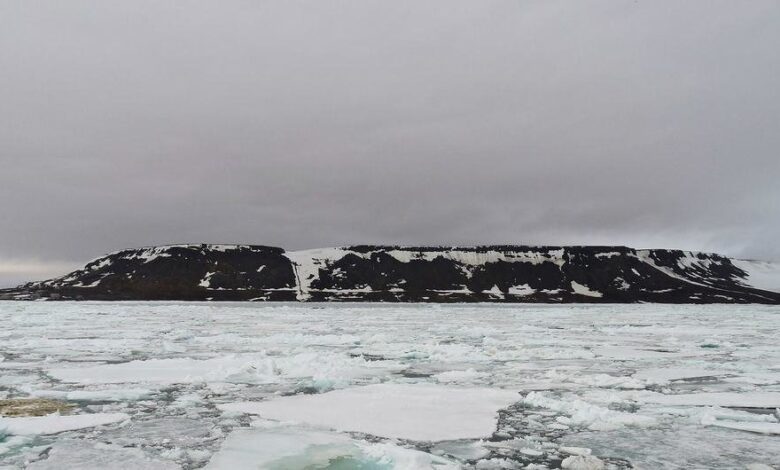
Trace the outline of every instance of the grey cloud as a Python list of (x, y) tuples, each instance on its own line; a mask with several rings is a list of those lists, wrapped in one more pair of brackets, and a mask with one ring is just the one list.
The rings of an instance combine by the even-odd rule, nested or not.
[(738, 256), (779, 259), (780, 93), (780, 5), (773, 1), (636, 1), (445, 1), (111, 2), (8, 1), (0, 4), (0, 264), (19, 266), (29, 261), (76, 264), (105, 252), (129, 246), (189, 241), (261, 243), (293, 249), (353, 243), (454, 244), (496, 243), (615, 244), (707, 250)]

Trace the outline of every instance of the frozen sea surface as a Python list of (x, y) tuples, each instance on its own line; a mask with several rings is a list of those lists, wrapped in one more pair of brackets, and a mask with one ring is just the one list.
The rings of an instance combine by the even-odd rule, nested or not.
[(189, 303), (1, 303), (0, 308), (0, 398), (41, 398), (65, 401), (75, 406), (71, 414), (36, 417), (0, 417), (0, 468), (277, 469), (454, 469), (458, 468), (679, 469), (780, 469), (780, 308), (767, 306), (589, 305), (444, 305)]

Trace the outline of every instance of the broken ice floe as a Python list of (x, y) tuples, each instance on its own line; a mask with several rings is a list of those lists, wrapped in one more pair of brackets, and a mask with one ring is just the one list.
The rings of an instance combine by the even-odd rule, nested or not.
[[(398, 305), (329, 305), (154, 303), (16, 303), (0, 304), (0, 320), (8, 327), (0, 331), (0, 396), (14, 400), (46, 397), (66, 403), (74, 416), (124, 414), (130, 419), (100, 425), (80, 427), (46, 434), (6, 435), (0, 441), (0, 467), (22, 468), (29, 463), (56, 469), (57, 461), (82, 463), (75, 454), (91, 455), (107, 467), (111, 457), (133, 459), (120, 448), (141, 449), (137, 462), (198, 469), (234, 448), (247, 447), (257, 432), (320, 433), (336, 437), (337, 459), (392, 468), (404, 460), (372, 460), (366, 449), (379, 444), (411, 452), (423, 462), (467, 468), (559, 468), (602, 463), (608, 469), (628, 469), (633, 462), (649, 462), (652, 468), (743, 468), (750, 464), (776, 465), (778, 411), (772, 394), (780, 393), (780, 353), (773, 335), (780, 327), (776, 307), (743, 306), (577, 305), (562, 306)], [(330, 418), (315, 428), (304, 415), (298, 424), (269, 424), (268, 417), (220, 410), (216, 407), (248, 402), (274, 407), (284, 402), (316, 404), (332, 390), (354, 393), (367, 385), (377, 391), (400, 387), (494, 390), (515, 393), (514, 402), (495, 404), (475, 438), (429, 441), (373, 435), (373, 431), (389, 434), (396, 412), (374, 416), (374, 421), (390, 421), (380, 429), (333, 430)], [(452, 401), (447, 411), (454, 416), (473, 405)], [(294, 458), (318, 455), (315, 449), (304, 449)], [(246, 431), (246, 441), (230, 441), (232, 435)], [(94, 447), (72, 447), (72, 440)]]
[(495, 428), (496, 412), (521, 398), (516, 392), (504, 390), (476, 388), (461, 388), (432, 385), (379, 384), (328, 392), (323, 394), (287, 397), (264, 401), (226, 404), (218, 406), (222, 410), (244, 412), (282, 421), (294, 421), (344, 431), (359, 432), (382, 437), (399, 438), (421, 441), (436, 441), (485, 437), (491, 435)]
[(62, 416), (55, 414), (45, 416), (33, 417), (18, 417), (8, 418), (0, 417), (0, 431), (6, 434), (15, 435), (31, 435), (54, 434), (66, 431), (88, 428), (125, 421), (131, 417), (124, 413), (95, 413), (93, 414), (71, 415)]
[(326, 432), (292, 428), (282, 429), (247, 429), (234, 432), (225, 441), (206, 467), (214, 470), (229, 469), (233, 470), (254, 469), (356, 468), (365, 469), (384, 469), (455, 470), (461, 468), (456, 462), (418, 450), (405, 448), (389, 442), (370, 442), (353, 439), (346, 435)]

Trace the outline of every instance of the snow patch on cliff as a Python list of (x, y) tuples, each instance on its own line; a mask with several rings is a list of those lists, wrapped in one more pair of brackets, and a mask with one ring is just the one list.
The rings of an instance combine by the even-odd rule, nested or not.
[(755, 288), (775, 292), (780, 292), (780, 263), (776, 262), (766, 262), (760, 261), (731, 259), (733, 265), (747, 273), (744, 284)]

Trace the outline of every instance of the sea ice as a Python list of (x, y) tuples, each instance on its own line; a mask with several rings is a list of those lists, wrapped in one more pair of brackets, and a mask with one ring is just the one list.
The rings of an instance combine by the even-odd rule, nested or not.
[(436, 441), (487, 437), (495, 430), (497, 410), (523, 399), (518, 393), (506, 390), (481, 388), (461, 388), (433, 385), (378, 384), (333, 391), (322, 394), (286, 397), (266, 401), (237, 403), (220, 405), (220, 409), (227, 411), (238, 411), (258, 415), (270, 419), (300, 422), (344, 431), (361, 432), (383, 437), (408, 439), (420, 441)]
[(30, 435), (53, 434), (68, 431), (99, 426), (124, 421), (130, 418), (126, 413), (95, 413), (93, 414), (71, 415), (51, 415), (36, 417), (0, 417), (0, 431), (13, 435)]
[(573, 455), (575, 456), (570, 456), (564, 459), (561, 464), (561, 468), (569, 470), (601, 470), (605, 468), (603, 461), (595, 457), (588, 455)]
[(780, 408), (780, 392), (701, 392), (703, 393), (681, 394), (654, 394), (645, 396), (644, 400), (648, 402), (667, 405), (688, 406), (711, 406), (732, 407), (755, 408)]
[(557, 399), (540, 392), (529, 392), (522, 401), (527, 405), (545, 408), (560, 412), (569, 416), (568, 423), (573, 424), (593, 430), (610, 430), (628, 426), (644, 427), (656, 424), (656, 420), (652, 417), (643, 415), (612, 410), (595, 405), (579, 399)]
[(299, 378), (309, 378), (331, 384), (384, 371), (384, 365), (373, 364), (361, 357), (350, 357), (343, 354), (302, 352), (291, 356), (283, 357), (272, 357), (265, 354), (235, 354), (203, 360), (190, 358), (154, 359), (114, 364), (107, 364), (87, 367), (54, 368), (47, 371), (50, 375), (64, 382), (88, 384), (150, 383), (161, 384), (216, 382), (259, 384), (278, 383), (284, 379)]
[(70, 391), (50, 390), (36, 390), (31, 392), (31, 396), (35, 397), (66, 400), (73, 401), (134, 401), (149, 398), (153, 393), (150, 389), (131, 388), (126, 389), (81, 390)]
[(45, 459), (35, 461), (25, 468), (29, 470), (58, 470), (67, 469), (90, 470), (105, 470), (119, 467), (123, 470), (179, 470), (180, 466), (170, 461), (149, 456), (139, 449), (123, 447), (99, 443), (71, 440), (64, 440), (53, 445), (47, 454)]
[(723, 371), (719, 371), (707, 369), (695, 368), (665, 367), (667, 368), (650, 368), (638, 371), (632, 377), (642, 380), (649, 384), (665, 384), (671, 381), (685, 379), (707, 377), (713, 377), (725, 374)]
[(423, 452), (398, 446), (392, 443), (372, 443), (353, 439), (346, 435), (294, 428), (288, 429), (251, 429), (236, 431), (228, 437), (206, 467), (212, 470), (252, 470), (257, 469), (280, 470), (327, 468), (350, 468), (372, 470), (453, 470), (461, 468), (451, 461)]
[(709, 425), (738, 430), (764, 434), (780, 435), (780, 424), (776, 423), (760, 422), (733, 422), (718, 420), (714, 420), (707, 423)]
[[(336, 465), (360, 464), (367, 468), (398, 468), (401, 464), (487, 468), (558, 468), (567, 457), (588, 455), (603, 461), (607, 469), (624, 470), (631, 465), (676, 470), (695, 468), (741, 468), (758, 463), (780, 468), (777, 410), (780, 387), (779, 310), (777, 306), (739, 305), (480, 305), (125, 302), (0, 302), (0, 399), (47, 397), (66, 402), (75, 414), (69, 416), (4, 418), (0, 441), (0, 468), (87, 468), (93, 461), (104, 468), (162, 468), (216, 466), (227, 455), (259, 455), (256, 443), (276, 433), (282, 448), (317, 433), (327, 436), (328, 443), (293, 454), (294, 462), (309, 462), (336, 449)], [(32, 434), (10, 434), (24, 422)], [(259, 412), (263, 426), (246, 415)]]

